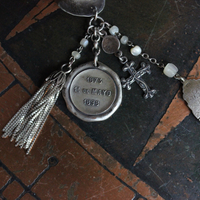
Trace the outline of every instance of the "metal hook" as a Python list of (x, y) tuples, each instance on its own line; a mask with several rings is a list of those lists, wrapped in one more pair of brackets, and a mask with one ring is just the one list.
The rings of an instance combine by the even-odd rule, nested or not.
[(95, 14), (94, 18), (95, 22), (98, 18), (98, 14), (99, 14), (97, 7), (95, 5), (95, 9), (93, 10), (95, 10)]
[(176, 79), (182, 82), (183, 84), (186, 80), (186, 79), (178, 74), (177, 74), (173, 77)]

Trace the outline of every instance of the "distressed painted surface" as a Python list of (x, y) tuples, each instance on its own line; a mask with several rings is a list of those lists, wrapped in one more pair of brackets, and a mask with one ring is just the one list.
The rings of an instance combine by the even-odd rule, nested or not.
[(0, 93), (8, 87), (14, 80), (14, 78), (5, 67), (1, 62), (0, 64), (0, 78), (1, 82), (0, 87)]
[[(10, 169), (14, 173), (27, 185), (31, 183), (35, 179), (39, 172), (43, 169), (47, 159), (50, 156), (55, 156), (59, 159), (59, 163), (57, 167), (49, 172), (33, 187), (33, 191), (42, 199), (50, 199), (48, 198), (58, 199), (62, 197), (62, 199), (68, 199), (78, 197), (81, 199), (92, 199), (93, 197), (97, 199), (110, 199), (109, 197), (118, 192), (118, 197), (115, 198), (120, 200), (123, 196), (126, 199), (130, 199), (135, 196), (135, 192), (126, 187), (114, 176), (95, 161), (77, 142), (70, 138), (68, 134), (56, 121), (49, 117), (43, 130), (40, 135), (40, 139), (35, 145), (29, 157), (25, 156), (24, 151), (18, 148), (14, 147), (14, 143), (10, 143), (8, 139), (0, 139), (0, 145), (1, 159)], [(2, 129), (8, 120), (8, 119), (24, 102), (29, 95), (18, 85), (16, 85), (4, 94), (0, 99), (1, 121), (0, 128)], [(20, 187), (15, 187), (15, 184), (12, 184), (12, 188), (10, 185), (5, 191), (4, 196), (10, 199), (15, 199), (21, 192)], [(1, 178), (0, 179), (4, 181), (7, 177), (0, 173)], [(2, 113), (10, 113), (7, 115)], [(16, 190), (12, 190), (14, 186)], [(8, 193), (10, 189), (12, 192)]]
[(163, 140), (151, 151), (148, 154), (141, 162), (136, 165), (135, 169), (139, 175), (143, 174), (142, 179), (146, 181), (148, 184), (152, 185), (153, 182), (156, 185), (157, 189), (160, 193), (165, 194), (165, 199), (186, 199), (188, 200), (199, 199), (200, 196), (199, 191), (200, 184), (199, 186), (199, 157), (200, 153), (199, 148), (199, 134), (195, 134), (200, 131), (200, 126), (199, 121), (194, 121), (195, 118), (190, 114), (187, 118), (171, 131), (171, 133), (165, 138), (167, 139)]
[[(173, 81), (163, 77), (158, 69), (153, 68), (152, 72), (154, 76), (144, 78), (159, 90), (158, 96), (148, 102), (142, 100), (140, 91), (137, 86), (133, 87), (133, 93), (125, 92), (123, 104), (118, 113), (107, 122), (96, 125), (89, 125), (76, 120), (67, 110), (60, 99), (54, 108), (31, 153), (31, 157), (25, 157), (23, 151), (14, 147), (14, 143), (10, 143), (8, 139), (0, 139), (1, 158), (5, 164), (23, 180), (26, 184), (31, 183), (46, 165), (46, 161), (49, 156), (56, 155), (61, 161), (58, 166), (41, 179), (33, 190), (45, 199), (86, 199), (132, 199), (136, 193), (151, 200), (161, 199), (156, 190), (166, 199), (175, 198), (196, 199), (199, 194), (192, 187), (198, 187), (198, 162), (194, 161), (194, 166), (189, 168), (194, 171), (187, 171), (188, 167), (184, 163), (185, 156), (197, 157), (198, 151), (187, 151), (187, 155), (181, 153), (180, 150), (191, 148), (193, 138), (197, 141), (198, 125), (192, 120), (188, 122), (184, 119), (190, 112), (181, 99), (179, 93), (173, 98), (180, 86)], [(30, 97), (27, 91), (33, 94), (37, 89), (34, 83), (39, 83), (66, 60), (66, 50), (68, 55), (75, 48), (84, 32), (83, 27), (88, 26), (84, 19), (77, 19), (68, 15), (61, 13), (54, 1), (40, 0), (22, 19), (14, 29), (12, 24), (9, 34), (1, 41), (0, 54), (1, 61), (7, 69), (2, 68), (7, 78), (3, 77), (1, 104), (0, 123), (1, 129), (13, 115)], [(198, 56), (198, 51), (195, 46), (198, 37), (197, 33), (199, 28), (195, 21), (196, 12), (198, 8), (198, 3), (191, 1), (150, 1), (127, 2), (123, 7), (116, 4), (114, 10), (112, 0), (107, 5), (102, 16), (112, 23), (119, 25), (121, 32), (127, 33), (127, 30), (136, 43), (142, 46), (144, 50), (159, 59), (170, 60), (181, 66), (179, 71), (183, 75), (187, 75)], [(168, 134), (172, 133), (180, 137), (185, 128), (189, 133), (188, 127), (193, 128), (193, 134), (188, 145), (186, 140), (179, 144), (177, 138)], [(102, 54), (101, 58), (110, 67), (122, 76), (121, 68), (115, 58), (109, 58)], [(135, 160), (140, 161), (148, 150), (153, 150), (136, 167), (132, 167)], [(196, 64), (193, 73), (189, 76), (195, 77), (198, 72), (198, 64)], [(2, 182), (0, 186), (4, 184), (7, 176), (0, 172)], [(155, 128), (154, 135), (147, 143), (149, 135)], [(84, 60), (92, 59), (92, 55), (88, 56), (86, 51)], [(146, 144), (144, 151), (138, 159), (136, 158)], [(188, 163), (192, 165), (194, 160), (187, 159)], [(171, 161), (168, 155), (168, 151), (173, 155)], [(23, 199), (33, 199), (28, 194)], [(181, 163), (177, 162), (177, 155)], [(177, 144), (179, 149), (174, 148)], [(17, 184), (12, 186), (18, 188)], [(173, 144), (173, 148), (169, 147)]]
[[(159, 142), (163, 140), (171, 131), (173, 129), (179, 125), (191, 112), (187, 106), (185, 101), (182, 98), (182, 91), (179, 91), (175, 97), (167, 110), (165, 115), (163, 116), (158, 125), (153, 132), (150, 137), (142, 152), (137, 159), (134, 165), (135, 165), (144, 158), (146, 154), (156, 146), (157, 146)], [(200, 71), (200, 57), (199, 59), (192, 70), (188, 75), (188, 79), (199, 79), (200, 77), (199, 73)]]
[[(68, 188), (72, 180), (77, 181), (77, 177), (81, 176), (82, 180), (77, 182), (81, 182), (83, 189), (77, 194), (87, 195), (97, 199), (110, 199), (116, 191), (120, 191), (118, 195), (120, 200), (122, 197), (129, 199), (135, 196), (134, 190), (139, 192), (142, 195), (148, 199), (153, 200), (161, 200), (162, 198), (148, 185), (143, 182), (143, 181), (126, 169), (96, 143), (91, 139), (75, 124), (60, 110), (55, 106), (51, 113), (54, 118), (55, 118), (59, 124), (47, 121), (38, 139), (31, 152), (30, 159), (26, 157), (23, 150), (14, 147), (14, 143), (10, 144), (9, 139), (1, 139), (2, 147), (1, 153), (5, 150), (12, 156), (9, 160), (6, 160), (8, 154), (2, 154), (2, 159), (7, 166), (13, 166), (12, 171), (17, 171), (17, 176), (27, 184), (33, 181), (39, 170), (42, 170), (43, 165), (42, 165), (48, 156), (57, 156), (59, 160), (63, 160), (63, 169), (57, 169), (55, 173), (59, 172), (63, 175), (59, 175), (58, 183), (64, 182), (63, 177), (65, 173), (66, 177), (70, 182), (65, 183), (64, 192), (63, 191), (58, 195), (65, 196), (65, 187)], [(21, 87), (17, 84), (3, 95), (0, 99), (1, 111), (1, 129), (5, 126), (8, 121), (17, 111), (30, 97)], [(93, 175), (87, 173), (89, 169), (87, 166), (90, 166), (91, 170), (95, 170), (95, 164), (88, 164), (88, 160), (85, 160), (85, 157), (91, 158), (87, 153), (82, 156), (83, 152), (79, 152), (79, 150), (71, 148), (76, 144), (69, 138), (67, 138), (66, 133), (64, 133), (61, 127), (62, 127), (78, 142), (97, 160), (103, 165), (101, 167), (96, 163), (97, 172), (93, 172)], [(24, 81), (24, 77), (26, 76), (17, 63), (14, 64), (18, 67), (13, 75), (20, 80), (24, 87), (30, 92), (32, 92), (32, 88), (36, 88), (28, 77)], [(6, 66), (13, 66), (13, 59), (1, 48), (4, 53), (4, 56), (2, 60)], [(46, 186), (53, 184), (48, 178), (44, 186), (49, 194), (47, 197), (53, 197), (54, 189), (47, 187)], [(86, 193), (81, 191), (85, 191), (85, 185), (93, 183), (93, 179), (97, 180), (94, 191), (91, 189), (92, 185), (87, 187), (90, 190)], [(35, 188), (41, 188), (41, 186), (36, 185), (33, 190), (40, 196), (42, 195), (45, 189), (37, 191)], [(70, 160), (68, 157), (75, 159), (74, 153), (80, 155), (75, 162)], [(121, 180), (129, 186), (133, 191), (124, 186), (119, 180)], [(102, 176), (104, 178), (106, 189), (102, 188)], [(36, 167), (32, 166), (29, 170), (29, 163), (36, 162)], [(65, 172), (61, 171), (70, 171), (71, 176), (69, 178)], [(58, 141), (56, 145), (52, 142), (55, 142), (52, 136), (56, 137)], [(13, 163), (22, 163), (27, 163), (24, 165), (10, 164)], [(102, 167), (104, 166), (112, 173), (112, 175)], [(83, 167), (87, 172), (79, 172)], [(10, 146), (11, 149), (6, 150), (6, 146)], [(74, 164), (77, 171), (73, 172)], [(35, 155), (39, 155), (36, 161)], [(69, 164), (69, 169), (65, 166)], [(101, 181), (101, 185), (96, 185)], [(79, 198), (85, 198), (85, 195)], [(5, 117), (4, 113), (8, 113)], [(67, 143), (70, 139), (71, 143)], [(83, 160), (79, 159), (83, 156)], [(86, 166), (82, 166), (85, 162)], [(83, 173), (87, 175), (79, 175)], [(76, 177), (72, 175), (76, 173)], [(106, 188), (110, 185), (111, 188)], [(58, 198), (56, 195), (54, 199)], [(14, 70), (11, 67), (10, 70)], [(13, 98), (10, 98), (11, 94)], [(59, 149), (55, 149), (56, 146)], [(104, 190), (101, 192), (98, 190)]]
[(58, 4), (51, 0), (40, 0), (36, 6), (29, 12), (15, 28), (7, 35), (6, 40), (10, 39), (10, 38), (15, 36), (16, 34), (21, 32), (23, 31), (31, 25), (37, 22), (38, 22), (38, 20), (42, 19), (51, 13), (58, 9)]
[(10, 56), (5, 52), (0, 43), (0, 58), (3, 63), (13, 75), (19, 81), (26, 87), (31, 94), (34, 94), (37, 89), (37, 88), (31, 80), (29, 76), (25, 75), (27, 74), (23, 72), (17, 62)]
[[(145, 76), (144, 79), (152, 87), (160, 91), (153, 99), (143, 100), (140, 88), (135, 84), (131, 91), (123, 91), (124, 95), (122, 105), (115, 114), (109, 120), (99, 123), (85, 123), (73, 116), (66, 108), (64, 101), (61, 98), (57, 103), (60, 109), (85, 131), (88, 136), (92, 138), (121, 163), (126, 167), (130, 169), (134, 163), (147, 141), (150, 135), (153, 131), (168, 107), (174, 96), (177, 92), (179, 85), (177, 81), (169, 79), (161, 75), (162, 71), (152, 66), (152, 76)], [(23, 33), (17, 35), (7, 42), (6, 50), (11, 52), (13, 57), (15, 57), (24, 71), (34, 82), (37, 86), (41, 85), (43, 80), (53, 71), (59, 69), (60, 65), (68, 60), (71, 54), (71, 51), (76, 49), (79, 45), (79, 41), (86, 30), (87, 24), (87, 19), (77, 18), (68, 15), (59, 10), (30, 27), (30, 32), (26, 29)], [(156, 27), (153, 31), (148, 47), (145, 51), (149, 52), (153, 56), (159, 53), (158, 60), (164, 58), (176, 63), (178, 65), (183, 66), (180, 70), (181, 73), (187, 73), (194, 63), (195, 58), (191, 61), (184, 61), (176, 55), (176, 49), (182, 49), (183, 36), (191, 38), (190, 34), (182, 35), (178, 43), (176, 40), (184, 29), (183, 23), (178, 24), (180, 18), (177, 19), (174, 13), (174, 2), (159, 1), (157, 9), (162, 9), (160, 15), (157, 14), (149, 18), (154, 21), (149, 26), (155, 23)], [(145, 31), (145, 36), (140, 34), (141, 30), (136, 31), (131, 25), (143, 26), (136, 20), (133, 22), (123, 24), (123, 20), (121, 18), (118, 22), (121, 32), (124, 33), (129, 29), (130, 37), (134, 38), (134, 42), (142, 46), (145, 40), (151, 32), (151, 30)], [(127, 76), (121, 70), (121, 66), (115, 57), (104, 55), (102, 52), (100, 60), (117, 72), (122, 77)], [(173, 34), (169, 33), (165, 35), (157, 42), (156, 38), (164, 27), (166, 31), (170, 26), (173, 19), (178, 25), (172, 30)], [(74, 67), (78, 66), (81, 63), (93, 59), (92, 52), (88, 49), (83, 52), (83, 55)], [(103, 18), (114, 24), (116, 21), (111, 14), (105, 10)], [(181, 18), (188, 21), (186, 14), (190, 8), (185, 6), (184, 13)], [(122, 12), (123, 16), (127, 14), (117, 6), (115, 12)], [(191, 57), (198, 56), (193, 51), (189, 51)], [(137, 13), (141, 22), (146, 22), (139, 13)], [(69, 30), (69, 26), (72, 20), (75, 25)], [(131, 12), (129, 14), (132, 20), (135, 14)], [(190, 50), (194, 42), (193, 41), (187, 49)], [(154, 48), (150, 49), (151, 43), (155, 44)], [(151, 4), (151, 2), (146, 3), (142, 3), (147, 6)], [(183, 56), (186, 54), (186, 48), (184, 48)], [(134, 2), (132, 7), (136, 6)], [(106, 9), (109, 9), (109, 3)], [(171, 17), (168, 20), (167, 16)]]

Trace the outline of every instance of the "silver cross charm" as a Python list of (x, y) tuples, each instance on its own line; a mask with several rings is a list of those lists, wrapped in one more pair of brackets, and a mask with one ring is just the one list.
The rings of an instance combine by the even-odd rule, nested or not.
[(150, 65), (143, 62), (141, 63), (141, 67), (137, 72), (133, 66), (135, 65), (135, 62), (131, 61), (131, 62), (125, 64), (124, 68), (123, 66), (123, 70), (124, 72), (128, 71), (130, 73), (130, 77), (126, 78), (128, 79), (123, 78), (121, 79), (122, 85), (123, 88), (127, 88), (127, 90), (130, 90), (131, 88), (131, 84), (134, 82), (136, 82), (141, 88), (144, 92), (145, 93), (144, 98), (146, 99), (150, 97), (151, 99), (157, 91), (153, 89), (154, 90), (151, 90), (141, 77), (146, 73), (151, 74)]

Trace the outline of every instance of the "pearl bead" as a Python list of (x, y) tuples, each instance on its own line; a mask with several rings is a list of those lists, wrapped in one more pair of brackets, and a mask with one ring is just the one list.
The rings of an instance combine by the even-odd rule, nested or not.
[(74, 52), (73, 50), (72, 55), (75, 59), (80, 59), (81, 56), (79, 52), (75, 51)]
[(112, 26), (109, 30), (110, 34), (113, 35), (117, 35), (115, 34), (119, 33), (119, 28), (116, 26)]
[(89, 41), (85, 38), (84, 38), (80, 41), (80, 45), (84, 47), (87, 47), (89, 43)]
[(142, 49), (138, 46), (137, 45), (132, 48), (131, 49), (131, 53), (133, 56), (137, 56), (141, 54), (142, 53)]
[(178, 68), (173, 64), (172, 63), (168, 63), (165, 67), (163, 73), (170, 78), (174, 77), (177, 73), (178, 72)]
[(126, 45), (128, 43), (129, 39), (127, 36), (122, 36), (121, 40), (120, 40), (122, 44)]

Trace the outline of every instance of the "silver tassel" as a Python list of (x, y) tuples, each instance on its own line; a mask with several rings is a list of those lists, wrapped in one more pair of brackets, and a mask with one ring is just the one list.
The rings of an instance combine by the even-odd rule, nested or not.
[(49, 76), (44, 84), (30, 100), (19, 110), (3, 129), (4, 135), (3, 133), (2, 138), (11, 137), (11, 141), (15, 140), (16, 144), (15, 146), (18, 146), (27, 150), (27, 155), (28, 155), (36, 140), (45, 122), (59, 95), (66, 81), (66, 72), (62, 71), (58, 71)]

